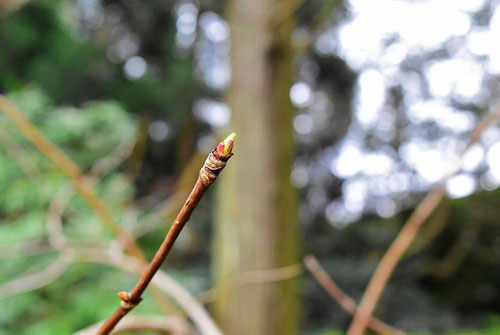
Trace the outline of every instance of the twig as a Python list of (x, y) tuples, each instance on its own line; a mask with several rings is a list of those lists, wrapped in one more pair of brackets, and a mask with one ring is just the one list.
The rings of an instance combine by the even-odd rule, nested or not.
[(291, 265), (279, 268), (248, 271), (243, 272), (239, 274), (232, 279), (230, 284), (222, 283), (210, 289), (199, 294), (198, 299), (201, 302), (205, 304), (210, 303), (216, 300), (224, 293), (224, 289), (227, 289), (229, 285), (231, 290), (243, 286), (253, 284), (265, 283), (281, 281), (293, 278), (299, 276), (301, 273), (301, 268), (299, 264), (293, 264)]
[[(185, 288), (170, 277), (165, 273), (159, 270), (150, 283), (159, 289), (168, 296), (172, 297), (189, 316), (202, 334), (211, 335), (222, 334), (214, 321), (203, 307)], [(92, 248), (72, 248), (67, 251), (72, 253), (75, 262), (88, 262), (109, 265), (134, 274), (144, 270), (144, 266), (140, 260), (134, 257), (125, 255), (121, 251), (103, 250)]]
[[(185, 324), (182, 319), (172, 317), (168, 317), (156, 315), (143, 315), (139, 316), (132, 316), (125, 320), (113, 330), (112, 334), (118, 334), (136, 331), (154, 331), (162, 334), (189, 335), (194, 334)], [(99, 322), (97, 323), (77, 332), (73, 335), (94, 335), (102, 324), (104, 322)]]
[[(316, 257), (309, 255), (303, 259), (304, 265), (311, 274), (332, 298), (336, 300), (343, 309), (352, 315), (354, 315), (358, 306), (355, 301), (341, 290), (320, 264)], [(370, 317), (368, 323), (368, 327), (381, 334), (394, 335), (404, 335), (406, 333), (387, 324), (374, 317)]]
[[(441, 183), (434, 189), (428, 193), (406, 222), (396, 238), (392, 243), (382, 258), (367, 287), (348, 331), (348, 335), (359, 335), (363, 334), (368, 322), (387, 283), (396, 266), (415, 238), (420, 227), (438, 205), (445, 196), (445, 183), (447, 179), (457, 171), (445, 177)], [(500, 116), (500, 103), (495, 108), (476, 128), (472, 133), (469, 141), (461, 152), (462, 156), (472, 145), (478, 141), (485, 130), (490, 126), (495, 123)]]
[[(122, 240), (126, 239), (124, 244), (125, 248), (141, 264), (132, 272), (140, 274), (145, 265), (145, 259), (141, 251), (135, 242), (114, 220), (104, 204), (95, 191), (91, 183), (84, 177), (76, 164), (59, 149), (50, 142), (28, 119), (24, 117), (21, 111), (12, 105), (10, 101), (0, 94), (0, 111), (4, 112), (30, 141), (34, 145), (71, 179), (73, 180), (76, 189), (103, 222), (112, 228), (113, 233), (118, 236), (122, 236)], [(165, 274), (162, 274), (165, 283), (163, 290), (173, 297), (182, 308), (186, 311), (201, 330), (208, 329), (204, 334), (219, 334), (220, 331), (214, 322), (200, 304), (179, 284)], [(119, 159), (113, 159), (111, 164), (103, 164), (104, 169), (92, 169), (100, 176), (105, 174), (119, 162), (128, 151), (128, 144), (122, 144), (115, 151)], [(66, 239), (61, 231), (60, 222), (48, 222), (47, 226), (55, 224), (53, 233), (58, 235), (56, 245), (62, 249), (61, 257), (66, 255), (69, 247), (65, 245)], [(35, 289), (43, 286), (51, 281), (42, 282), (31, 287), (25, 290)], [(53, 273), (53, 268), (50, 266), (41, 273)], [(159, 303), (164, 309), (165, 304)], [(178, 299), (186, 299), (189, 301), (182, 301)], [(172, 286), (176, 288), (168, 291)], [(59, 276), (53, 276), (54, 280)], [(49, 216), (49, 220), (54, 219)]]
[(218, 145), (209, 155), (205, 163), (200, 171), (198, 179), (191, 193), (178, 215), (161, 245), (151, 262), (136, 285), (130, 293), (126, 292), (119, 292), (118, 295), (122, 301), (119, 308), (115, 312), (103, 325), (97, 334), (101, 335), (108, 334), (121, 319), (140, 302), (142, 298), (142, 294), (164, 261), (181, 231), (199, 202), (207, 190), (216, 180), (220, 172), (225, 166), (230, 157), (235, 136), (234, 132)]
[(203, 292), (198, 295), (198, 300), (205, 304), (210, 303), (218, 299), (225, 291), (225, 289), (235, 289), (242, 286), (253, 284), (266, 283), (287, 280), (299, 276), (302, 272), (299, 264), (293, 264), (288, 266), (278, 268), (247, 271), (240, 273), (228, 283), (224, 282), (208, 290)]
[(66, 270), (71, 260), (67, 255), (60, 255), (53, 263), (41, 271), (36, 273), (12, 280), (0, 286), (0, 300), (9, 297), (40, 288), (47, 285), (61, 276)]

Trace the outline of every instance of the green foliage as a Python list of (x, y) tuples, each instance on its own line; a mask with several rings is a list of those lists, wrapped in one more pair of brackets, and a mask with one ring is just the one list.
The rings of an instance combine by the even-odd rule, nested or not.
[[(0, 300), (0, 334), (68, 334), (103, 318), (116, 302), (113, 292), (117, 284), (131, 285), (136, 277), (116, 271), (104, 272), (103, 266), (85, 265), (74, 265), (58, 280), (39, 290)], [(70, 181), (45, 157), (39, 153), (5, 116), (1, 115), (0, 122), (0, 159), (0, 245), (4, 251), (21, 242), (47, 239), (45, 225), (49, 203), (63, 187), (71, 187)], [(134, 137), (134, 122), (118, 103), (112, 101), (87, 103), (80, 108), (68, 107), (56, 108), (41, 91), (33, 88), (15, 92), (10, 97), (48, 138), (79, 164), (83, 171), (88, 171), (99, 160), (113, 154), (117, 146), (124, 141), (131, 141)], [(70, 238), (95, 242), (103, 237), (103, 228), (89, 207), (79, 196), (75, 194), (67, 208), (63, 231)], [(133, 198), (133, 188), (129, 179), (115, 171), (108, 174), (98, 187), (99, 194), (113, 211), (113, 215), (119, 220), (123, 206)], [(4, 283), (14, 278), (42, 270), (55, 260), (53, 251), (37, 256), (0, 260), (3, 270), (0, 274), (0, 283)], [(151, 302), (141, 304), (141, 310), (152, 310)]]

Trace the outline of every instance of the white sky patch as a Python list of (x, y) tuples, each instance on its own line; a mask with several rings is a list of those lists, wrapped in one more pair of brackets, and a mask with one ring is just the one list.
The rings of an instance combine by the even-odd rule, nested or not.
[(395, 193), (403, 193), (408, 191), (410, 187), (411, 174), (408, 172), (397, 172), (395, 173), (390, 175), (387, 179), (387, 186), (390, 192)]
[(328, 221), (334, 226), (338, 228), (342, 228), (351, 223), (359, 219), (360, 215), (359, 213), (354, 213), (348, 210), (343, 203), (338, 201), (334, 201), (327, 206), (325, 210), (325, 215)]
[(376, 175), (385, 175), (391, 172), (394, 165), (394, 161), (390, 156), (383, 152), (376, 152), (372, 153), (369, 153), (363, 156), (363, 173), (369, 176)]
[(479, 10), (483, 7), (486, 0), (446, 0), (447, 5), (451, 6), (459, 10), (467, 12), (471, 12), (471, 13)]
[(378, 71), (373, 69), (369, 69), (362, 72), (358, 79), (358, 83), (356, 107), (356, 117), (361, 124), (365, 126), (369, 126), (376, 123), (379, 112), (385, 101), (385, 87), (383, 75)]
[(195, 41), (196, 37), (197, 17), (198, 13), (198, 9), (193, 3), (189, 2), (182, 2), (176, 9), (176, 13), (177, 17), (176, 22), (176, 27), (177, 29), (175, 42), (177, 47), (182, 49), (186, 49), (192, 46)]
[(159, 142), (166, 140), (169, 134), (169, 129), (168, 125), (164, 121), (158, 120), (154, 121), (149, 125), (148, 132), (151, 138), (156, 141)]
[(341, 147), (340, 151), (337, 156), (332, 162), (331, 167), (331, 172), (337, 176), (341, 178), (345, 178), (354, 176), (361, 171), (362, 165), (362, 157), (361, 150), (353, 143), (346, 143)]
[(345, 206), (350, 212), (356, 213), (361, 212), (364, 208), (366, 199), (368, 195), (367, 184), (365, 180), (361, 179), (347, 180), (342, 186), (343, 198)]
[(490, 21), (490, 41), (493, 42), (489, 44), (489, 50), (488, 54), (489, 58), (489, 63), (488, 70), (496, 74), (500, 74), (500, 49), (498, 46), (498, 42), (500, 39), (500, 6), (497, 5), (494, 13)]
[(394, 43), (384, 49), (384, 53), (382, 56), (380, 60), (383, 65), (389, 66), (393, 65), (397, 65), (403, 61), (407, 55), (408, 53), (408, 47), (403, 43)]
[(312, 131), (314, 124), (313, 118), (310, 115), (306, 114), (299, 114), (294, 118), (293, 122), (293, 126), (296, 132), (304, 135), (309, 133)]
[(480, 183), (481, 187), (485, 189), (490, 191), (495, 189), (500, 186), (500, 180), (491, 174), (491, 171), (487, 171), (487, 172), (483, 174), (480, 178)]
[(485, 147), (489, 147), (496, 143), (496, 142), (500, 141), (500, 128), (498, 127), (490, 127), (483, 133), (481, 139), (481, 143), (483, 143)]
[(470, 52), (476, 55), (481, 56), (487, 55), (490, 53), (493, 46), (491, 45), (495, 42), (492, 39), (492, 35), (488, 29), (478, 28), (480, 29), (475, 29), (468, 34), (467, 39), (467, 47)]
[(382, 198), (377, 201), (375, 205), (375, 210), (378, 215), (384, 218), (389, 218), (395, 215), (397, 211), (397, 206), (394, 200), (393, 200), (389, 198)]
[(456, 165), (457, 159), (456, 155), (449, 150), (441, 150), (435, 146), (437, 144), (428, 143), (421, 140), (411, 140), (401, 145), (400, 151), (402, 158), (411, 166), (413, 166), (420, 176), (428, 183), (432, 184), (440, 180), (456, 169)]
[(453, 130), (459, 133), (469, 131), (475, 126), (475, 117), (473, 113), (466, 111), (459, 111), (447, 104), (439, 100), (429, 100), (415, 103), (406, 110), (408, 116), (412, 123), (419, 124), (426, 121), (435, 121), (439, 126)]
[(471, 195), (475, 191), (476, 187), (476, 182), (475, 177), (467, 173), (463, 173), (452, 177), (447, 181), (446, 186), (446, 191), (448, 195), (452, 198), (460, 198), (465, 197)]
[(296, 107), (300, 108), (305, 107), (311, 104), (312, 100), (312, 91), (310, 87), (307, 83), (303, 82), (298, 82), (293, 85), (290, 90), (290, 98), (292, 102)]
[(290, 178), (292, 185), (296, 187), (296, 188), (300, 188), (304, 187), (308, 184), (309, 180), (309, 174), (306, 167), (300, 166), (295, 166), (292, 170)]
[(492, 145), (488, 150), (486, 158), (489, 168), (489, 172), (492, 178), (496, 180), (499, 184), (500, 182), (500, 141)]
[(178, 32), (185, 35), (191, 34), (195, 32), (197, 21), (197, 8), (191, 3), (184, 3), (179, 6), (177, 13), (178, 16), (176, 22), (176, 27)]
[(200, 119), (207, 123), (216, 128), (221, 129), (227, 126), (230, 120), (231, 116), (231, 112), (229, 107), (227, 104), (217, 101), (206, 99), (199, 99), (194, 105), (194, 114)]
[(229, 63), (218, 63), (211, 67), (207, 72), (206, 81), (209, 86), (213, 88), (222, 90), (228, 86), (230, 82), (231, 76), (231, 71)]
[(397, 35), (401, 36), (402, 42), (416, 53), (422, 49), (436, 49), (449, 38), (455, 36), (463, 36), (469, 31), (471, 23), (468, 14), (464, 13), (464, 8), (470, 10), (473, 6), (465, 7), (465, 3), (460, 3), (450, 0), (438, 0), (412, 3), (403, 1), (389, 0), (349, 0), (349, 8), (354, 15), (353, 19), (339, 28), (340, 53), (354, 69), (359, 69), (365, 63), (370, 62), (377, 63), (379, 58), (385, 52), (383, 43), (387, 36)]
[(475, 171), (480, 165), (482, 162), (484, 157), (485, 151), (482, 145), (480, 144), (476, 144), (472, 146), (471, 146), (463, 156), (462, 161), (462, 168), (464, 171), (471, 172)]
[(229, 38), (230, 29), (228, 23), (215, 13), (209, 11), (202, 14), (200, 18), (200, 26), (207, 38), (211, 41), (215, 43), (220, 43), (224, 41)]
[(453, 95), (463, 101), (468, 101), (474, 98), (480, 92), (484, 70), (480, 64), (471, 60), (459, 59), (451, 59), (442, 61), (435, 61), (430, 64), (425, 71), (429, 84), (430, 91), (432, 95), (438, 98), (444, 98)]
[(131, 80), (135, 80), (138, 79), (144, 75), (147, 69), (147, 64), (145, 60), (141, 57), (137, 56), (133, 56), (126, 61), (124, 67), (124, 72), (126, 77)]

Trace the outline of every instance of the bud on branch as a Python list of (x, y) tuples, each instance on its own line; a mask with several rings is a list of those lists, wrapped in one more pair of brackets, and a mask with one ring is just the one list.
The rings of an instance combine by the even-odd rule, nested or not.
[(233, 132), (217, 145), (216, 150), (219, 155), (219, 156), (224, 157), (231, 155), (234, 142), (237, 133)]
[(194, 187), (176, 218), (168, 233), (155, 255), (153, 259), (144, 272), (133, 290), (129, 292), (121, 291), (117, 294), (121, 301), (120, 307), (115, 312), (101, 327), (97, 334), (102, 335), (109, 334), (120, 320), (142, 300), (141, 296), (164, 261), (185, 224), (186, 224), (194, 210), (206, 191), (216, 180), (219, 174), (226, 165), (228, 160), (232, 157), (232, 150), (236, 134), (232, 133), (227, 138), (220, 142), (217, 146), (208, 156), (201, 170), (197, 181)]

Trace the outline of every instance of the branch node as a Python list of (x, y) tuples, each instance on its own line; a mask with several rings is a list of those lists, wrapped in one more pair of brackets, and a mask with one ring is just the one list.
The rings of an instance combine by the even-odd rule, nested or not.
[(117, 295), (122, 301), (127, 302), (128, 302), (130, 298), (130, 294), (128, 292), (124, 291), (121, 291), (117, 293)]
[(204, 186), (209, 186), (213, 184), (217, 178), (221, 170), (226, 166), (227, 162), (233, 154), (231, 153), (226, 156), (220, 156), (216, 150), (213, 150), (208, 156), (200, 172), (200, 178)]

